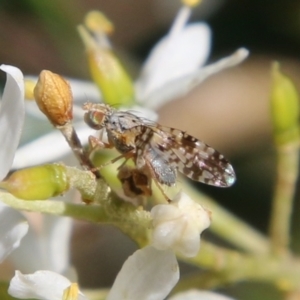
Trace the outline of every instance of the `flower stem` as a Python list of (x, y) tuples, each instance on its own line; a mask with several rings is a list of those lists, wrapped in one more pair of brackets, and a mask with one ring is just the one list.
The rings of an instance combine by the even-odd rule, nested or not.
[(151, 218), (150, 213), (142, 209), (134, 207), (132, 204), (119, 200), (115, 194), (111, 193), (109, 198), (96, 205), (89, 205), (66, 203), (62, 201), (54, 201), (50, 200), (44, 201), (37, 200), (33, 201), (21, 200), (8, 193), (0, 193), (0, 201), (15, 209), (49, 214), (59, 216), (65, 216), (96, 223), (104, 223), (113, 225), (117, 227), (131, 238), (141, 247), (146, 245), (149, 240), (149, 229), (151, 226)]
[(84, 149), (78, 136), (74, 128), (71, 123), (68, 123), (63, 126), (57, 126), (57, 129), (59, 129), (65, 138), (73, 152), (76, 157), (83, 168), (90, 171), (94, 174), (96, 178), (102, 178), (100, 172), (95, 167), (90, 160), (88, 152)]
[(287, 253), (290, 240), (290, 228), (293, 200), (295, 193), (296, 183), (298, 176), (299, 154), (299, 142), (282, 145), (277, 145), (277, 161), (278, 159), (277, 168), (277, 181), (276, 183), (271, 214), (270, 227), (271, 249), (275, 255), (283, 255)]
[(300, 275), (300, 259), (292, 256), (286, 257), (278, 257), (267, 255), (249, 255), (219, 247), (209, 243), (203, 242), (199, 253), (196, 257), (188, 259), (184, 257), (180, 257), (180, 259), (191, 264), (203, 267), (209, 270), (208, 272), (197, 274), (182, 280), (177, 286), (175, 292), (179, 290), (186, 289), (197, 286), (202, 289), (210, 289), (246, 280), (269, 282), (277, 286), (280, 290), (291, 291), (299, 289)]

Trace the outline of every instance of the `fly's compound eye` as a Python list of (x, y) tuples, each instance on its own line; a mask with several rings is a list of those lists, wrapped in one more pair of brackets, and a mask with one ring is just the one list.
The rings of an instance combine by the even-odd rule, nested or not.
[(87, 125), (96, 130), (99, 130), (103, 128), (104, 126), (105, 119), (106, 115), (102, 112), (98, 111), (89, 111), (85, 113), (84, 117), (84, 121), (85, 121)]

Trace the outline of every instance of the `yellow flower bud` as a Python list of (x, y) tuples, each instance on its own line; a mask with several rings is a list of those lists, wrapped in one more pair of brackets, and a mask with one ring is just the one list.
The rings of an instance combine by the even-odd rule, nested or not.
[(0, 187), (6, 190), (13, 195), (18, 198), (26, 200), (41, 200), (56, 196), (68, 190), (69, 188), (68, 177), (67, 179), (66, 171), (64, 166), (59, 164), (49, 164), (45, 165), (39, 166), (19, 170), (10, 175), (7, 179), (0, 183)]
[(47, 117), (51, 123), (55, 126), (62, 126), (72, 120), (73, 116), (72, 111), (73, 99), (71, 89), (69, 83), (63, 78), (59, 75), (47, 70), (43, 70), (40, 74), (39, 79), (34, 89), (34, 96), (37, 104), (39, 108)]
[(79, 26), (78, 29), (81, 37), (85, 45), (87, 53), (91, 75), (93, 80), (101, 91), (105, 103), (112, 105), (118, 104), (127, 106), (133, 105), (134, 93), (133, 85), (132, 81), (112, 51), (107, 47), (99, 45), (97, 43), (83, 26)]
[(91, 11), (86, 15), (85, 20), (85, 26), (90, 30), (93, 32), (100, 32), (108, 34), (111, 34), (114, 30), (114, 26), (113, 24), (104, 14), (99, 11), (93, 10), (95, 11)]
[(271, 110), (274, 133), (274, 137), (277, 144), (285, 144), (290, 142), (299, 141), (299, 99), (297, 91), (292, 81), (288, 77), (284, 75), (280, 72), (278, 63), (274, 63), (272, 67), (272, 76), (273, 78), (271, 96)]
[(182, 3), (188, 6), (193, 7), (197, 6), (198, 5), (203, 1), (201, 0), (182, 0)]

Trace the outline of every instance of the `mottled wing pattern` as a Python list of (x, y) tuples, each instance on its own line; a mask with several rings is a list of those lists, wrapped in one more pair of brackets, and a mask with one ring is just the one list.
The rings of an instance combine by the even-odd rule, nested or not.
[(182, 173), (193, 180), (220, 187), (226, 187), (230, 186), (234, 183), (236, 178), (233, 168), (223, 155), (206, 144), (190, 135), (180, 130), (159, 125), (155, 127), (151, 127), (153, 134), (149, 142), (151, 148), (156, 153), (160, 153), (163, 157), (161, 158), (169, 163), (170, 167), (178, 169)]

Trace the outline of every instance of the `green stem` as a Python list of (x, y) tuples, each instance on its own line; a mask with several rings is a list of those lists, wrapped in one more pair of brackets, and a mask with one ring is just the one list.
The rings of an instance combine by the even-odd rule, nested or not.
[(206, 242), (202, 242), (201, 249), (199, 253), (196, 257), (188, 259), (185, 257), (180, 257), (181, 260), (197, 266), (208, 269), (209, 272), (193, 275), (181, 281), (176, 288), (175, 292), (179, 290), (183, 290), (197, 286), (202, 289), (210, 289), (246, 280), (272, 283), (282, 290), (286, 290), (291, 291), (299, 289), (300, 275), (300, 262), (299, 258), (293, 257), (279, 257), (268, 255), (250, 255), (218, 247), (212, 244)]
[(65, 216), (96, 223), (100, 223), (111, 224), (118, 227), (120, 229), (130, 237), (142, 247), (149, 243), (149, 229), (151, 226), (151, 218), (150, 213), (142, 209), (137, 208), (130, 204), (120, 200), (114, 195), (107, 200), (97, 205), (88, 205), (67, 203), (62, 201), (51, 201), (53, 200), (41, 201), (38, 200), (34, 201), (21, 200), (16, 198), (12, 195), (7, 193), (1, 193), (0, 197), (2, 202), (15, 209), (50, 214), (58, 216)]
[(299, 154), (299, 142), (287, 145), (279, 145), (277, 148), (278, 159), (277, 168), (277, 182), (276, 182), (270, 221), (270, 229), (271, 247), (274, 254), (279, 255), (283, 255), (287, 253), (290, 242), (290, 231), (291, 217), (293, 205), (293, 199), (295, 194), (296, 184), (298, 176)]
[(238, 248), (253, 254), (264, 254), (268, 253), (269, 249), (269, 242), (267, 238), (225, 209), (220, 206), (213, 200), (209, 197), (205, 195), (200, 193), (188, 183), (183, 179), (182, 186), (184, 191), (195, 201), (196, 201), (212, 212), (212, 219), (211, 226), (208, 228), (223, 239), (238, 247)]

